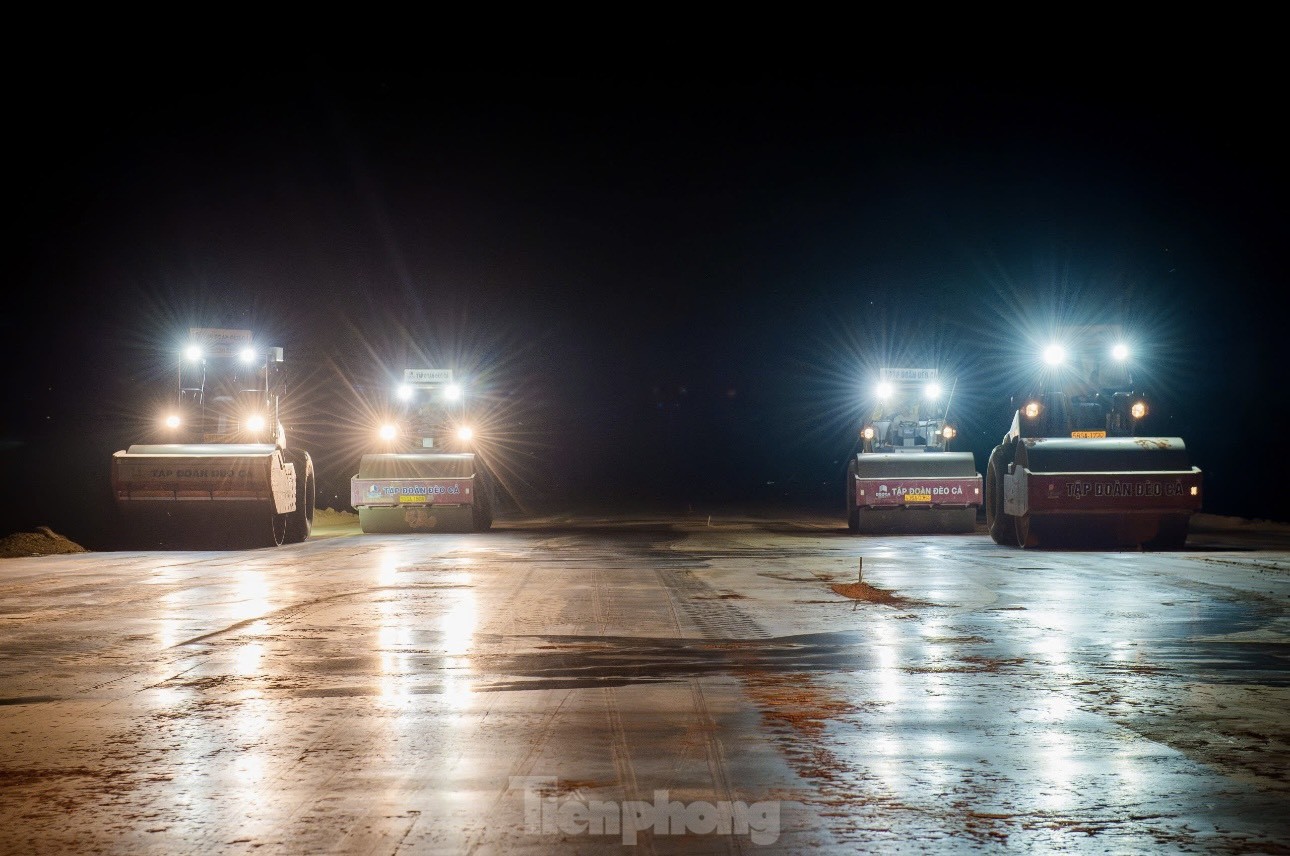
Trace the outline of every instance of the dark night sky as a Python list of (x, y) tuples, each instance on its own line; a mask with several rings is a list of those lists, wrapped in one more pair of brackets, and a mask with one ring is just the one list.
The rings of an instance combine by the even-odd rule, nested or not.
[(1160, 403), (1158, 433), (1183, 436), (1207, 479), (1207, 511), (1290, 520), (1280, 436), (1288, 417), (1277, 358), (1285, 301), (1279, 256), (1287, 234), (1286, 171), (1268, 89), (1213, 77), (1157, 76), (1100, 85), (1059, 80), (955, 79), (934, 85), (866, 78), (758, 80), (432, 76), (196, 77), (177, 73), (169, 79), (106, 75), (74, 88), (17, 95), (16, 241), (19, 263), (0, 322), (17, 395), (0, 426), (10, 505), (25, 523), (88, 529), (107, 488), (109, 454), (135, 439), (137, 420), (170, 371), (174, 341), (191, 325), (250, 327), (283, 346), (294, 383), (287, 430), (318, 461), (324, 494), (344, 494), (357, 464), (363, 395), (405, 365), (452, 362), (477, 390), (516, 504), (530, 509), (638, 502), (664, 510), (788, 501), (841, 510), (841, 474), (872, 367), (885, 358), (938, 364), (959, 376), (955, 412), (979, 466), (1007, 427), (1006, 407), (1024, 339), (1052, 322), (1123, 321), (1138, 333), (1142, 378)]

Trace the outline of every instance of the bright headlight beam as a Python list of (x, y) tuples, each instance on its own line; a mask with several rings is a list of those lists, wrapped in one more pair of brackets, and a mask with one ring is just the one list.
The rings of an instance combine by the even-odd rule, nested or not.
[(925, 387), (924, 392), (926, 398), (933, 401), (939, 399), (943, 390), (940, 384), (935, 382), (931, 382)]
[(875, 391), (877, 396), (881, 400), (889, 399), (893, 393), (893, 386), (888, 382), (883, 382), (878, 384)]
[(467, 426), (460, 426), (457, 431), (457, 436), (460, 441), (468, 442), (473, 439), (473, 429)]
[(449, 401), (455, 401), (460, 399), (462, 395), (462, 387), (458, 384), (450, 384), (444, 387), (444, 398)]
[(181, 420), (179, 416), (174, 414), (171, 414), (165, 417), (164, 424), (169, 428), (173, 429), (178, 428), (181, 424)]
[(1063, 364), (1066, 359), (1066, 351), (1064, 347), (1056, 343), (1048, 345), (1044, 350), (1043, 355), (1044, 362), (1050, 365), (1055, 366)]
[(384, 424), (378, 429), (378, 434), (381, 439), (386, 441), (393, 440), (398, 434), (398, 430), (396, 426), (392, 424)]
[(1121, 343), (1117, 343), (1112, 347), (1111, 354), (1114, 360), (1122, 362), (1128, 359), (1130, 355), (1130, 350), (1127, 344)]
[(399, 399), (403, 401), (409, 401), (413, 396), (414, 389), (410, 385), (402, 384), (396, 388), (396, 394)]
[(184, 353), (185, 358), (190, 361), (196, 362), (201, 360), (203, 355), (201, 347), (197, 345), (190, 345), (185, 348)]
[(248, 417), (246, 421), (246, 427), (252, 431), (261, 431), (265, 426), (265, 420), (263, 416), (259, 414), (253, 414)]
[(254, 350), (250, 348), (246, 348), (240, 351), (239, 356), (240, 361), (245, 364), (250, 364), (254, 362), (256, 358), (256, 354)]

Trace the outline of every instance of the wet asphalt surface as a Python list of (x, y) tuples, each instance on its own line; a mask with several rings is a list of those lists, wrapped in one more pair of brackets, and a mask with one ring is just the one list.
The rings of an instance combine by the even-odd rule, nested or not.
[(0, 561), (0, 850), (6, 853), (546, 853), (1165, 852), (1290, 853), (1290, 538), (1195, 532), (1185, 553), (1026, 551), (995, 546), (985, 535), (851, 537), (829, 518), (722, 517), (504, 520), (490, 534), (362, 535), (356, 526), (320, 529), (303, 545), (235, 552), (108, 552)]

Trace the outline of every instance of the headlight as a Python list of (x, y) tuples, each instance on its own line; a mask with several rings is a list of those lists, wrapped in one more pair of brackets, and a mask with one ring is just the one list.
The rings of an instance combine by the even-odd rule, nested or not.
[(956, 430), (951, 426), (947, 425), (942, 428), (940, 435), (946, 440), (951, 440), (956, 434)]
[(1032, 420), (1037, 418), (1041, 412), (1042, 409), (1039, 403), (1035, 401), (1031, 401), (1024, 406), (1023, 411), (1025, 417)]
[(202, 349), (196, 345), (190, 345), (185, 349), (184, 354), (185, 358), (193, 362), (197, 362), (201, 360), (203, 356)]
[(397, 387), (396, 394), (400, 400), (407, 401), (413, 397), (413, 388), (408, 385), (404, 384)]
[(1126, 361), (1130, 355), (1130, 349), (1125, 343), (1118, 343), (1113, 346), (1111, 352), (1112, 358), (1121, 362)]
[(893, 388), (891, 384), (887, 382), (881, 382), (876, 388), (876, 395), (881, 400), (885, 400), (891, 397), (893, 392)]
[(1135, 419), (1142, 419), (1147, 414), (1148, 409), (1144, 401), (1135, 401), (1130, 408), (1130, 414)]
[(1066, 361), (1066, 351), (1064, 347), (1059, 344), (1054, 343), (1046, 347), (1043, 353), (1043, 359), (1047, 364), (1055, 366), (1060, 365)]
[(457, 437), (460, 441), (467, 442), (471, 441), (473, 438), (473, 429), (467, 426), (462, 426), (457, 429)]
[(251, 348), (246, 348), (239, 352), (239, 360), (245, 364), (250, 364), (255, 362), (256, 354)]
[(170, 414), (164, 418), (164, 423), (167, 428), (174, 429), (179, 428), (182, 423), (180, 416), (176, 414)]
[(381, 439), (387, 441), (395, 439), (399, 435), (398, 427), (393, 424), (385, 424), (379, 427), (378, 434)]
[(462, 395), (462, 387), (457, 384), (450, 384), (444, 387), (444, 399), (450, 401), (455, 401), (460, 399)]
[(874, 439), (875, 435), (875, 431), (873, 427), (869, 426), (865, 426), (862, 431), (862, 437), (866, 440), (870, 440)]
[(934, 401), (940, 398), (942, 391), (941, 384), (933, 382), (928, 384), (925, 388), (924, 392), (927, 399)]
[(262, 430), (265, 426), (265, 420), (263, 416), (259, 414), (255, 414), (248, 417), (245, 422), (245, 425), (248, 430), (255, 432)]

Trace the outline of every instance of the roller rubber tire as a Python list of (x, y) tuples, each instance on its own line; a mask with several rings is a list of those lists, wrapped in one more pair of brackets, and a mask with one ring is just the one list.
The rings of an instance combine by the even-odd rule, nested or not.
[(1174, 552), (1184, 550), (1189, 527), (1189, 520), (1184, 516), (1179, 517), (1169, 516), (1160, 521), (1158, 532), (1154, 538), (1142, 544), (1142, 549), (1146, 551), (1159, 552)]
[(986, 513), (986, 521), (991, 538), (998, 544), (1006, 546), (1019, 546), (1017, 527), (1012, 517), (1004, 512), (1003, 477), (1011, 456), (1009, 448), (1001, 444), (993, 449), (990, 454), (985, 479), (985, 493), (984, 502)]
[(288, 450), (283, 453), (295, 466), (296, 474), (296, 510), (288, 515), (285, 543), (299, 543), (305, 541), (311, 534), (315, 508), (316, 492), (314, 468), (311, 457), (305, 450)]
[(848, 524), (848, 531), (853, 534), (860, 532), (860, 511), (856, 504), (855, 488), (856, 468), (855, 460), (849, 463), (846, 473), (847, 485), (846, 489)]
[(472, 511), (471, 525), (474, 532), (484, 532), (490, 530), (493, 522), (493, 489), (491, 477), (480, 467), (477, 471), (477, 486)]

